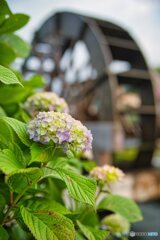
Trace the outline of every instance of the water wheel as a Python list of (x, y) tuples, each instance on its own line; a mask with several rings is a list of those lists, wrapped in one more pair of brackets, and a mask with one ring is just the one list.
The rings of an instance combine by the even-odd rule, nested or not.
[(23, 66), (23, 72), (27, 75), (37, 72), (44, 75), (46, 79), (46, 90), (52, 90), (65, 97), (70, 105), (72, 115), (85, 122), (96, 136), (94, 142), (94, 148), (96, 152), (105, 154), (105, 152), (115, 152), (118, 136), (123, 136), (123, 141), (120, 139), (123, 143), (123, 147), (129, 146), (129, 148), (135, 147), (139, 150), (130, 164), (125, 163), (123, 167), (139, 168), (150, 166), (152, 157), (154, 151), (156, 138), (156, 115), (154, 93), (152, 83), (152, 77), (144, 58), (137, 44), (127, 31), (113, 23), (102, 20), (67, 12), (58, 12), (46, 21), (35, 34), (32, 44), (33, 47), (30, 55), (26, 60)]

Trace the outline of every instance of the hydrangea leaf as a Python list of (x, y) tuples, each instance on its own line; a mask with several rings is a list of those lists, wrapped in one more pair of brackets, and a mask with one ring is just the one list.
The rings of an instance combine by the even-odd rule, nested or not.
[(101, 230), (94, 228), (92, 228), (88, 226), (84, 225), (79, 221), (77, 221), (77, 224), (79, 227), (84, 236), (89, 240), (105, 240), (109, 234), (109, 232), (105, 230)]
[(1, 50), (0, 59), (0, 64), (4, 65), (8, 65), (14, 61), (16, 57), (16, 54), (12, 48), (7, 44), (3, 42), (0, 42), (0, 52)]
[[(0, 104), (5, 107), (6, 105), (15, 103), (17, 104), (19, 102), (23, 102), (28, 96), (28, 94), (29, 96), (32, 92), (34, 90), (29, 87), (22, 88), (22, 87), (18, 85), (14, 85), (14, 87), (10, 85), (3, 85), (0, 89)], [(10, 96), (10, 98), (6, 98), (6, 94), (8, 96)], [(4, 100), (5, 98), (5, 102)]]
[(12, 13), (6, 1), (4, 0), (0, 0), (0, 14), (10, 14), (8, 15), (12, 14)]
[(0, 116), (6, 116), (6, 113), (4, 109), (0, 106)]
[(3, 22), (5, 21), (5, 14), (1, 14), (0, 17), (0, 25), (4, 23)]
[(0, 169), (3, 173), (8, 174), (9, 174), (14, 171), (18, 169), (19, 169), (23, 168), (23, 164), (19, 161), (18, 160), (15, 154), (9, 149), (4, 149), (4, 150), (0, 152)]
[(26, 124), (20, 121), (13, 118), (5, 117), (3, 117), (2, 120), (9, 125), (18, 136), (24, 145), (25, 144), (26, 146), (30, 146), (31, 144), (29, 140), (29, 137), (28, 137)]
[(76, 232), (76, 240), (85, 240), (87, 239), (83, 236), (77, 231)]
[(9, 236), (6, 230), (1, 226), (0, 227), (0, 238), (4, 240), (8, 240), (9, 238)]
[(30, 48), (29, 44), (22, 39), (18, 36), (14, 34), (10, 33), (6, 34), (0, 35), (0, 42), (2, 42), (11, 47), (15, 53), (17, 57), (27, 57), (29, 53), (30, 49)]
[(77, 207), (77, 211), (79, 214), (79, 220), (80, 220), (82, 224), (92, 227), (98, 226), (99, 222), (98, 216), (95, 210), (91, 205), (91, 207), (87, 206), (84, 204), (78, 204), (80, 205), (78, 209)]
[(6, 177), (6, 181), (9, 186), (11, 190), (11, 191), (19, 193), (21, 192), (28, 187), (30, 187), (38, 182), (38, 181), (41, 177), (42, 173), (41, 169), (34, 167), (32, 168), (20, 169), (15, 171), (11, 173)]
[(21, 214), (25, 224), (26, 224), (35, 238), (35, 239), (40, 240), (49, 240), (47, 239), (54, 240), (75, 240), (75, 233), (74, 226), (71, 220), (70, 220), (59, 213), (52, 211), (43, 210), (39, 211), (32, 211), (29, 209), (22, 206), (21, 209)]
[(33, 199), (28, 201), (26, 205), (29, 209), (36, 210), (42, 210), (55, 211), (64, 215), (69, 214), (71, 214), (71, 212), (64, 206), (58, 202), (57, 202), (53, 200), (42, 199), (37, 197), (38, 198), (33, 198)]
[(28, 81), (24, 81), (24, 86), (30, 86), (28, 87), (38, 88), (46, 86), (45, 85), (45, 80), (43, 76), (36, 74), (34, 75), (30, 78), (26, 80)]
[(5, 84), (18, 84), (22, 86), (21, 82), (20, 82), (14, 73), (9, 69), (0, 65), (0, 82), (4, 83)]
[(13, 153), (14, 151), (14, 154), (16, 158), (16, 160), (20, 163), (22, 167), (26, 167), (28, 164), (28, 160), (27, 160), (25, 155), (24, 154), (22, 150), (19, 146), (19, 145), (14, 142), (10, 144), (9, 143), (9, 148), (10, 148)]
[(21, 28), (28, 23), (29, 19), (29, 16), (28, 15), (17, 13), (19, 14), (13, 14), (8, 17), (4, 22), (2, 26), (0, 26), (0, 33), (4, 33), (13, 32)]
[[(0, 133), (0, 139), (4, 141), (2, 143), (8, 147), (4, 147), (7, 148), (8, 148), (9, 144), (13, 142), (14, 141), (13, 134), (12, 130), (10, 126), (8, 126), (8, 124), (3, 121), (3, 117), (6, 117), (1, 115), (0, 118), (0, 130), (1, 128)], [(11, 141), (8, 141), (9, 140)]]
[(63, 169), (58, 168), (54, 170), (60, 175), (60, 176), (65, 183), (71, 196), (78, 201), (90, 204), (90, 205), (94, 205), (95, 203), (96, 185), (96, 184), (95, 180), (82, 176), (68, 169), (61, 168)]
[(31, 150), (31, 159), (30, 163), (35, 162), (48, 162), (52, 160), (53, 160), (54, 151), (53, 144), (51, 147), (50, 145), (48, 146), (43, 145), (39, 143), (34, 143), (33, 145), (32, 143)]
[(109, 195), (101, 201), (98, 207), (100, 209), (104, 209), (109, 210), (116, 213), (120, 214), (122, 216), (130, 222), (135, 222), (139, 221), (143, 219), (142, 216), (141, 212), (139, 208), (135, 202), (134, 204), (134, 201), (128, 198), (122, 196), (116, 195)]

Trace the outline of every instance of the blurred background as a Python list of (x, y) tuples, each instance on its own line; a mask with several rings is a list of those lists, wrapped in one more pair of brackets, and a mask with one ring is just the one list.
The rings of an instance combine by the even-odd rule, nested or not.
[[(72, 115), (81, 120), (92, 130), (94, 137), (94, 159), (100, 164), (113, 164), (123, 169), (126, 173), (125, 181), (113, 187), (113, 191), (133, 198), (139, 203), (144, 215), (144, 221), (133, 226), (133, 230), (139, 232), (156, 232), (160, 231), (160, 143), (159, 139), (160, 133), (160, 33), (160, 0), (154, 0), (70, 0), (7, 0), (14, 12), (23, 12), (31, 16), (29, 24), (18, 32), (24, 39), (32, 43), (32, 50), (30, 56), (23, 62), (17, 62), (17, 66), (22, 67), (23, 72), (26, 77), (36, 72), (44, 75), (46, 80), (46, 90), (52, 90), (66, 98), (70, 105)], [(139, 237), (136, 239), (146, 239)]]
[(19, 31), (19, 34), (24, 38), (30, 42), (33, 37), (34, 32), (39, 28), (42, 23), (57, 11), (67, 11), (67, 10), (79, 13), (86, 15), (93, 16), (111, 21), (112, 21), (125, 27), (134, 37), (144, 52), (151, 67), (155, 68), (160, 66), (160, 57), (159, 59), (160, 51), (160, 33), (159, 29), (160, 25), (160, 4), (159, 0), (102, 0), (98, 1), (92, 0), (45, 0), (29, 0), (27, 1), (23, 0), (19, 1), (15, 0), (8, 0), (8, 2), (11, 7), (15, 12), (22, 11), (27, 14), (31, 16), (30, 22), (24, 29)]

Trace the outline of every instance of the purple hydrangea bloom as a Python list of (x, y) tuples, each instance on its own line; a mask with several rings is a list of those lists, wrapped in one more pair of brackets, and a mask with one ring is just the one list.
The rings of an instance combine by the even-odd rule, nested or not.
[(58, 95), (52, 92), (39, 92), (35, 94), (28, 98), (24, 105), (24, 107), (31, 117), (32, 117), (36, 116), (38, 112), (47, 111), (45, 112), (50, 111), (63, 112), (68, 113), (69, 111), (68, 105), (64, 99), (59, 97)]
[(30, 122), (28, 126), (28, 133), (30, 137), (33, 141), (37, 141), (43, 143), (43, 144), (48, 142), (51, 141), (58, 145), (61, 145), (63, 149), (67, 150), (71, 150), (77, 153), (86, 154), (84, 153), (91, 152), (92, 146), (92, 135), (91, 133), (80, 121), (76, 120), (66, 113), (63, 113), (51, 111), (49, 112), (39, 112), (39, 114), (31, 121)]
[(70, 142), (70, 135), (68, 130), (63, 131), (59, 130), (58, 132), (57, 130), (56, 136), (57, 136), (59, 140), (59, 144), (61, 144), (63, 142)]

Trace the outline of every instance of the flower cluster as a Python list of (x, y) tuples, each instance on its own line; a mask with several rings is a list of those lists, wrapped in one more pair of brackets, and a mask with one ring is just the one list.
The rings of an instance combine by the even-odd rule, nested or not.
[(124, 173), (119, 169), (115, 167), (107, 165), (105, 165), (101, 167), (97, 167), (93, 168), (91, 172), (90, 171), (90, 175), (96, 179), (97, 180), (104, 183), (106, 182), (107, 183), (115, 182), (121, 180), (124, 175)]
[(91, 151), (92, 147), (92, 135), (91, 133), (80, 121), (76, 120), (66, 113), (63, 113), (51, 111), (49, 112), (39, 112), (35, 118), (31, 121), (30, 122), (28, 126), (28, 131), (30, 138), (34, 141), (44, 143), (42, 144), (52, 141), (56, 144), (62, 146), (65, 151), (70, 150), (75, 152), (76, 153), (82, 154), (88, 151)]
[(36, 116), (38, 112), (43, 111), (50, 111), (63, 112), (68, 113), (69, 111), (68, 105), (64, 99), (59, 97), (59, 96), (52, 92), (40, 92), (38, 93), (37, 93), (28, 98), (24, 106), (24, 107), (31, 117), (32, 117)]

